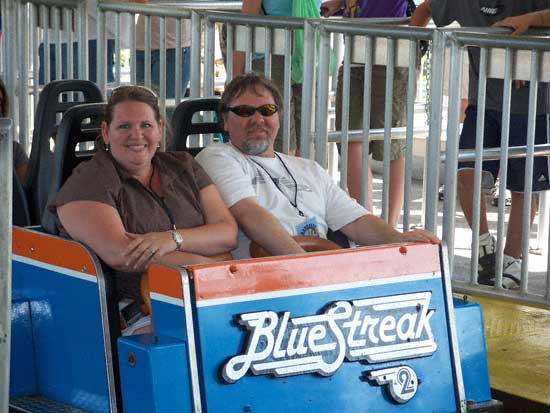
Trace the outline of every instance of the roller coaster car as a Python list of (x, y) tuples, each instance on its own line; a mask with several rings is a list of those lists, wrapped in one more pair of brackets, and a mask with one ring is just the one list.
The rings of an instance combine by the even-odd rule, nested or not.
[(96, 256), (81, 244), (36, 231), (14, 227), (13, 236), (13, 287), (11, 401), (13, 411), (47, 411), (144, 412), (279, 412), (286, 411), (325, 412), (499, 412), (499, 404), (491, 400), (481, 310), (477, 304), (452, 299), (444, 246), (424, 244), (394, 245), (225, 262), (179, 268), (155, 264), (148, 271), (154, 334), (120, 337), (111, 297), (112, 277), (105, 274)]

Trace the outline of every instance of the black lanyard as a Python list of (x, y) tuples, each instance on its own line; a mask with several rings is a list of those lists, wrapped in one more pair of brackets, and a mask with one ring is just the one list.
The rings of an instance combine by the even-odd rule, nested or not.
[(297, 198), (298, 192), (298, 187), (297, 182), (292, 174), (289, 169), (283, 161), (281, 157), (275, 152), (274, 154), (281, 163), (288, 174), (293, 181), (295, 190), (294, 195), (294, 201), (292, 201), (282, 189), (279, 185), (278, 180), (273, 177), (267, 170), (265, 167), (251, 158), (249, 158), (252, 162), (259, 166), (270, 178), (273, 183), (276, 187), (285, 197), (289, 202), (298, 212), (300, 216), (304, 217), (305, 215), (298, 206)]
[(171, 210), (164, 201), (163, 197), (161, 197), (153, 190), (152, 185), (153, 176), (155, 171), (154, 164), (152, 164), (152, 172), (149, 181), (148, 186), (145, 187), (148, 192), (150, 193), (153, 198), (161, 207), (169, 218), (173, 230), (177, 229), (173, 215)]

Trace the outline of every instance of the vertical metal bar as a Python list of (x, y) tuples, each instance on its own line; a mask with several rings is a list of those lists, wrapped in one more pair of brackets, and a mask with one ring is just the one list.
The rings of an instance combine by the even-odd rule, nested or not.
[(50, 81), (51, 77), (50, 58), (50, 40), (49, 17), (49, 9), (45, 5), (41, 5), (40, 10), (41, 26), (43, 29), (43, 60), (41, 63), (44, 67), (43, 73), (44, 77), (44, 84), (46, 84)]
[(392, 110), (393, 92), (395, 57), (395, 41), (392, 37), (387, 39), (386, 54), (386, 78), (384, 122), (384, 135), (383, 158), (383, 182), (382, 205), (382, 218), (388, 223), (389, 209), (390, 171), (391, 144)]
[(319, 26), (320, 36), (320, 42), (318, 67), (317, 92), (316, 117), (315, 159), (324, 169), (327, 165), (327, 140), (328, 136), (326, 116), (328, 108), (328, 91), (329, 69), (329, 59), (330, 35)]
[[(265, 27), (265, 33), (264, 56), (264, 74), (266, 78), (271, 78), (272, 64), (272, 43), (273, 31), (270, 27)], [(286, 33), (285, 35), (285, 42), (286, 40)]]
[[(96, 58), (96, 73), (97, 77), (96, 82), (105, 97), (106, 94), (106, 85), (107, 81), (106, 74), (107, 69), (106, 66), (106, 44), (107, 40), (106, 31), (106, 13), (102, 10), (98, 9), (97, 30), (97, 36), (96, 45), (97, 49)], [(84, 64), (88, 64), (85, 61)]]
[(403, 218), (403, 231), (409, 230), (410, 224), (411, 193), (412, 181), (413, 157), (414, 118), (414, 109), (416, 94), (416, 88), (418, 56), (417, 50), (419, 45), (417, 41), (409, 40), (409, 65), (407, 89), (407, 103), (406, 126), (406, 145), (405, 162), (404, 195)]
[[(18, 102), (19, 116), (19, 134), (18, 139), (22, 144), (25, 149), (28, 145), (28, 88), (29, 58), (29, 41), (28, 30), (18, 30), (19, 46), (17, 49), (19, 54), (19, 98)], [(28, 27), (28, 22), (27, 15), (28, 11), (26, 5), (18, 2), (18, 17), (19, 27)]]
[[(130, 31), (130, 66), (131, 64), (130, 73), (131, 73), (130, 80), (132, 84), (137, 84), (137, 75), (136, 73), (137, 69), (136, 58), (137, 60), (136, 45), (136, 24), (131, 24)], [(131, 14), (131, 21), (134, 22), (136, 21), (136, 14)]]
[(508, 47), (505, 52), (505, 60), (503, 90), (502, 115), (502, 124), (500, 150), (499, 179), (499, 184), (500, 188), (499, 197), (497, 225), (496, 264), (495, 285), (497, 289), (502, 289), (503, 256), (504, 246), (505, 220), (505, 204), (507, 180), (508, 154), (509, 142), (512, 84), (512, 72), (514, 60), (514, 51)]
[[(444, 67), (445, 45), (446, 41), (444, 33), (436, 29), (433, 33), (433, 39), (432, 43), (433, 49), (430, 84), (431, 95), (429, 136), (427, 143), (424, 176), (425, 208), (424, 221), (424, 225), (426, 229), (435, 233), (437, 230), (437, 192), (439, 184), (439, 173), (438, 168), (433, 168), (433, 165), (439, 165), (440, 140), (441, 136), (441, 112), (443, 93), (443, 77)], [(426, 168), (430, 168), (429, 172)]]
[[(291, 30), (286, 29), (285, 34), (284, 70), (283, 91), (283, 97), (284, 107), (289, 108), (290, 109), (290, 105), (292, 93), (291, 84), (291, 61), (292, 39), (292, 35)], [(290, 148), (290, 118), (295, 116), (289, 109), (285, 111), (283, 111), (283, 132), (282, 136), (283, 142), (282, 148), (284, 153), (288, 155)]]
[(341, 159), (340, 166), (340, 187), (345, 190), (347, 186), (348, 157), (349, 123), (350, 86), (352, 45), (353, 39), (350, 34), (346, 33), (344, 36), (344, 49), (343, 76), (342, 99), (341, 106), (342, 104), (341, 123), (340, 127), (341, 133), (341, 148), (340, 155)]
[(151, 15), (144, 15), (144, 67), (144, 82), (147, 87), (151, 87), (151, 59), (152, 61), (151, 54)]
[(244, 73), (252, 71), (252, 60), (254, 48), (253, 39), (253, 32), (255, 28), (251, 26), (246, 26), (245, 35), (245, 66)]
[[(89, 80), (89, 41), (88, 43), (89, 33), (88, 20), (87, 15), (86, 2), (81, 2), (79, 5), (78, 16), (78, 20), (79, 24), (76, 26), (81, 28), (80, 32), (79, 53), (78, 58), (79, 78)], [(99, 32), (97, 38), (96, 42), (99, 42)]]
[[(34, 114), (38, 99), (39, 91), (39, 64), (38, 49), (40, 42), (39, 38), (38, 17), (38, 8), (36, 4), (31, 4), (31, 19), (30, 23), (33, 31), (31, 37), (30, 49), (32, 54), (32, 63), (33, 73), (32, 77), (33, 91), (33, 104), (32, 113)], [(28, 154), (28, 146), (23, 146), (23, 147)]]
[(478, 87), (477, 108), (475, 157), (475, 167), (473, 187), (472, 214), (472, 226), (471, 224), (472, 233), (470, 273), (471, 281), (473, 283), (477, 282), (478, 272), (479, 244), (480, 216), (480, 203), (484, 198), (481, 193), (482, 171), (482, 154), (483, 150), (486, 98), (487, 70), (487, 59), (488, 52), (486, 47), (481, 47), (480, 52), (479, 79)]
[(204, 59), (204, 70), (203, 79), (204, 95), (208, 97), (213, 95), (214, 91), (214, 64), (215, 42), (215, 26), (213, 21), (206, 17), (205, 22), (205, 36)]
[[(166, 54), (167, 56), (166, 47), (166, 18), (162, 16), (159, 19), (159, 57), (160, 61), (159, 70), (159, 79), (160, 103), (159, 108), (162, 116), (166, 120)], [(160, 144), (160, 148), (163, 152), (166, 148), (166, 137), (167, 125), (165, 124)]]
[[(159, 17), (159, 54), (160, 59), (159, 72), (159, 80), (160, 102), (160, 110), (162, 115), (165, 116), (166, 96), (166, 29), (166, 22), (165, 17)], [(161, 149), (164, 150), (166, 142), (165, 141), (165, 136), (163, 133), (163, 137), (161, 145)]]
[(300, 155), (305, 158), (310, 158), (311, 138), (311, 127), (313, 100), (313, 94), (315, 82), (314, 77), (315, 72), (314, 68), (315, 56), (315, 30), (312, 24), (305, 19), (304, 22), (304, 68), (302, 88), (301, 128)]
[(121, 82), (121, 43), (120, 45), (121, 31), (120, 24), (121, 16), (118, 11), (115, 15), (115, 74), (115, 86), (118, 87)]
[(201, 45), (201, 18), (199, 13), (193, 10), (191, 14), (192, 36), (191, 59), (191, 67), (190, 71), (191, 87), (190, 93), (192, 97), (200, 97), (200, 67)]
[(370, 134), (371, 102), (371, 87), (374, 58), (374, 40), (372, 36), (367, 36), (365, 46), (365, 63), (364, 74), (363, 97), (363, 129), (361, 146), (362, 150), (361, 186), (361, 205), (369, 205), (371, 201), (368, 191), (369, 181), (368, 172), (370, 169), (370, 162), (369, 151), (370, 143), (369, 138)]
[(67, 57), (66, 61), (67, 67), (67, 79), (73, 79), (74, 77), (73, 62), (74, 64), (73, 45), (73, 35), (72, 14), (70, 9), (66, 8), (63, 14), (63, 25), (65, 29), (67, 34), (66, 38), (67, 42)]
[(537, 104), (537, 97), (539, 73), (540, 52), (537, 50), (531, 50), (531, 65), (529, 99), (528, 122), (526, 150), (525, 173), (524, 199), (522, 221), (522, 259), (521, 274), (520, 293), (523, 294), (527, 293), (528, 281), (529, 248), (532, 198), (532, 182), (534, 162), (534, 152)]
[(463, 50), (454, 40), (451, 44), (451, 59), (449, 83), (450, 84), (447, 132), (446, 151), (445, 174), (445, 192), (443, 212), (443, 241), (447, 244), (450, 264), (450, 268), (453, 268), (454, 254), (454, 245), (456, 202), (457, 183), (456, 181), (458, 160), (459, 140), (459, 116), (462, 78)]
[(9, 395), (10, 370), (11, 324), (11, 299), (12, 285), (11, 281), (12, 217), (12, 179), (13, 165), (12, 156), (11, 119), (0, 119), (0, 411), (8, 413)]
[(57, 6), (52, 8), (53, 18), (53, 26), (55, 45), (55, 64), (56, 74), (55, 79), (58, 80), (63, 78), (62, 73), (63, 60), (62, 57), (62, 43), (61, 39), (60, 18), (60, 10)]
[(176, 107), (182, 99), (182, 92), (183, 87), (182, 82), (183, 60), (182, 49), (182, 25), (185, 21), (179, 17), (176, 22), (176, 36), (175, 63), (174, 61), (175, 67), (173, 68), (175, 75), (175, 89), (174, 94)]
[(233, 78), (233, 62), (234, 40), (234, 34), (235, 30), (233, 25), (229, 23), (226, 23), (226, 63), (225, 61), (226, 67), (226, 76), (227, 82)]

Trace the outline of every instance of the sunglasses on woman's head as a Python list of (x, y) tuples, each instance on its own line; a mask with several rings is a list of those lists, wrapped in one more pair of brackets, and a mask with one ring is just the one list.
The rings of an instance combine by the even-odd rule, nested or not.
[(253, 115), (257, 110), (262, 116), (266, 116), (268, 117), (273, 115), (279, 111), (278, 107), (274, 104), (265, 104), (260, 106), (256, 107), (248, 105), (240, 105), (233, 107), (228, 108), (228, 110), (234, 113), (240, 117), (249, 117)]

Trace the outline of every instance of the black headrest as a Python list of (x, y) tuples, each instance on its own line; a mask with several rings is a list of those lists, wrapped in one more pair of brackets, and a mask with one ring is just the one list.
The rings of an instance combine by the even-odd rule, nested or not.
[(188, 98), (183, 100), (176, 108), (172, 118), (172, 126), (174, 134), (172, 144), (169, 149), (175, 151), (187, 151), (195, 155), (202, 148), (190, 148), (187, 141), (190, 135), (207, 134), (215, 134), (223, 132), (217, 120), (210, 122), (193, 122), (194, 115), (199, 112), (217, 112), (220, 100), (220, 97), (209, 97), (207, 98)]
[[(96, 149), (94, 143), (101, 133), (101, 119), (106, 103), (88, 103), (74, 106), (66, 111), (58, 128), (51, 176), (48, 193), (48, 204), (54, 200), (60, 188), (78, 164), (83, 161), (88, 160), (92, 157)], [(45, 209), (42, 214), (41, 225), (47, 232), (57, 234), (55, 219), (52, 213)]]
[(53, 154), (50, 148), (51, 138), (55, 140), (58, 118), (70, 108), (75, 105), (87, 102), (102, 102), (103, 98), (100, 90), (95, 83), (85, 80), (61, 80), (51, 82), (44, 87), (40, 94), (36, 111), (31, 150), (24, 186), (27, 196), (32, 223), (37, 224), (46, 205), (49, 186), (49, 179), (51, 172), (51, 165), (53, 161)]

